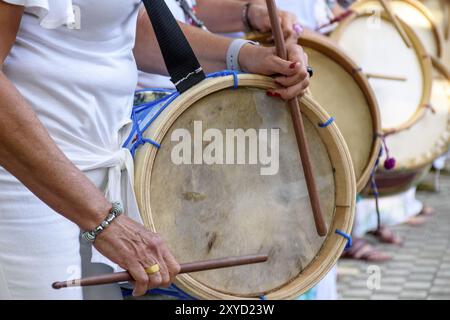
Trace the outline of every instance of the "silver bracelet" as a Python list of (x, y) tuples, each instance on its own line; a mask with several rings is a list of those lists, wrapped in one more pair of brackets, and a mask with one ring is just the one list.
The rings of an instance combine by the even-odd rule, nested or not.
[(242, 71), (240, 66), (239, 63), (239, 54), (242, 47), (247, 44), (258, 45), (260, 45), (258, 43), (253, 41), (241, 39), (236, 39), (231, 42), (231, 43), (227, 51), (226, 61), (227, 67), (228, 70), (237, 71)]
[(108, 228), (113, 221), (124, 212), (123, 205), (119, 202), (113, 202), (112, 204), (112, 208), (109, 213), (105, 220), (102, 221), (99, 226), (98, 226), (94, 229), (90, 231), (88, 231), (82, 232), (82, 238), (88, 242), (93, 243), (101, 232)]

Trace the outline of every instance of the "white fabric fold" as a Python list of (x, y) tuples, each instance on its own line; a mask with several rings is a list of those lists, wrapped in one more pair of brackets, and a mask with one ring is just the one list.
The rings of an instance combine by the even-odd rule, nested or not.
[[(83, 166), (79, 167), (82, 170), (92, 170), (104, 168), (107, 168), (108, 172), (108, 181), (105, 190), (105, 195), (108, 200), (112, 202), (118, 201), (122, 203), (126, 211), (125, 214), (132, 219), (143, 224), (139, 211), (134, 191), (134, 160), (129, 150), (130, 149), (122, 148), (117, 151), (108, 157), (104, 157), (100, 162), (95, 165), (83, 168)], [(93, 247), (91, 262), (94, 263), (103, 263), (108, 265), (117, 271), (123, 271), (120, 267), (101, 254)]]
[(43, 28), (54, 29), (62, 26), (66, 26), (70, 28), (74, 27), (76, 23), (74, 9), (74, 7), (71, 0), (3, 0), (6, 2), (15, 5), (25, 6), (25, 12), (35, 15), (39, 18), (40, 24)]

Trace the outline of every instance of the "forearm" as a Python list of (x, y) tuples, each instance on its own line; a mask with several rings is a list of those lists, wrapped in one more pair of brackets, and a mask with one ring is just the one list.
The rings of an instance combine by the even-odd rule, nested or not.
[[(179, 23), (185, 35), (192, 47), (203, 68), (207, 72), (211, 72), (226, 69), (226, 55), (231, 39), (213, 34), (192, 26), (181, 23)], [(134, 49), (134, 53), (139, 70), (150, 73), (154, 73), (167, 75), (167, 71), (157, 42), (156, 37), (148, 17), (144, 9), (142, 9), (139, 15), (137, 29), (136, 44)]]
[(59, 149), (33, 111), (7, 77), (0, 70), (0, 165), (16, 177), (37, 196), (54, 210), (72, 221), (84, 229), (92, 229), (104, 218), (110, 209), (110, 205), (100, 191), (92, 184), (90, 180), (69, 161)]
[(197, 0), (197, 15), (205, 24), (210, 31), (217, 33), (227, 33), (244, 31), (246, 27), (243, 22), (242, 15), (243, 9), (245, 2), (238, 0)]

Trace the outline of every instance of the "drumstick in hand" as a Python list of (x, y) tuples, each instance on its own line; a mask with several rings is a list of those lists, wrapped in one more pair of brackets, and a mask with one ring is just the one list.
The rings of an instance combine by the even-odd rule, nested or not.
[[(301, 159), (310, 200), (314, 217), (317, 233), (321, 236), (325, 236), (327, 233), (327, 228), (322, 213), (315, 180), (312, 169), (308, 145), (305, 134), (304, 126), (299, 104), (298, 99), (295, 98), (288, 101), (291, 112), (292, 119)], [(275, 4), (274, 0), (266, 0), (276, 47), (277, 55), (282, 59), (287, 60), (287, 52), (281, 27), (277, 12), (277, 8)]]
[[(263, 254), (253, 255), (235, 257), (231, 257), (213, 260), (212, 260), (181, 264), (180, 267), (180, 274), (197, 272), (230, 267), (266, 262), (268, 260), (268, 256)], [(134, 280), (128, 272), (118, 272), (120, 273), (115, 273), (74, 280), (56, 282), (52, 284), (53, 289), (58, 289), (70, 287), (80, 287), (100, 285), (129, 281)]]

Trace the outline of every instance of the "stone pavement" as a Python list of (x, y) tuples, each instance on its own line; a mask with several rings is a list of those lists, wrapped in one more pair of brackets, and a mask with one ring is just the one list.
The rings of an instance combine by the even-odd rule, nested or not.
[(404, 245), (400, 247), (396, 246), (379, 244), (372, 238), (366, 237), (374, 246), (391, 255), (393, 259), (387, 263), (379, 264), (368, 263), (350, 260), (341, 260), (338, 269), (339, 276), (338, 289), (340, 299), (429, 299), (450, 300), (450, 175), (441, 177), (441, 193), (419, 192), (418, 196), (423, 201), (436, 209), (437, 214), (429, 219), (427, 223), (421, 226), (410, 226), (402, 225), (392, 229), (404, 238)]

